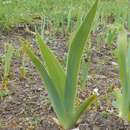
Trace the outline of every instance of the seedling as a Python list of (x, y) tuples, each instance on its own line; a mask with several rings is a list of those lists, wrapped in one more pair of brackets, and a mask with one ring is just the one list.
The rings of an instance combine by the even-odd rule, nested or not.
[(22, 62), (20, 67), (19, 70), (19, 75), (21, 80), (26, 78), (27, 72), (26, 65), (25, 67), (26, 60), (26, 56), (24, 52), (23, 48), (20, 48), (19, 53), (20, 51), (20, 57)]
[(118, 32), (119, 32), (121, 28), (121, 24), (119, 24), (115, 23), (117, 24), (112, 24), (107, 26), (106, 37), (106, 42), (108, 45), (112, 45), (112, 44), (115, 40), (117, 38)]
[(119, 110), (119, 116), (126, 120), (130, 121), (130, 44), (128, 44), (127, 33), (124, 29), (123, 29), (122, 33), (121, 31), (118, 37), (118, 60), (120, 68), (120, 77), (121, 85), (121, 89), (117, 89), (116, 91), (116, 95), (117, 101), (116, 103)]
[(44, 63), (36, 56), (33, 50), (30, 46), (26, 45), (29, 43), (25, 42), (24, 49), (27, 54), (30, 58), (35, 66), (36, 67), (45, 83), (46, 88), (47, 88), (50, 100), (55, 111), (59, 122), (62, 127), (66, 129), (74, 127), (74, 126), (83, 112), (96, 100), (96, 96), (95, 94), (87, 98), (79, 107), (75, 107), (76, 92), (77, 86), (77, 82), (80, 66), (81, 59), (84, 47), (90, 31), (96, 12), (97, 8), (98, 0), (96, 0), (96, 1), (90, 10), (88, 14), (82, 23), (77, 32), (73, 38), (69, 49), (67, 60), (66, 73), (65, 71), (55, 56), (50, 50), (43, 40), (42, 37), (37, 34), (36, 39), (41, 52), (42, 58), (44, 61)]
[(6, 49), (5, 47), (6, 50), (4, 60), (4, 67), (3, 80), (3, 87), (5, 87), (6, 88), (8, 84), (9, 77), (10, 73), (10, 68), (13, 55), (14, 51), (14, 49), (12, 45), (11, 44), (7, 44)]

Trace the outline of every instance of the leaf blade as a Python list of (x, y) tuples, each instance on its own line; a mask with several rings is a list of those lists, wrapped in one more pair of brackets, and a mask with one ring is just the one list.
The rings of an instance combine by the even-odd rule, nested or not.
[(42, 57), (44, 61), (45, 59), (46, 65), (46, 67), (52, 80), (53, 80), (53, 82), (55, 85), (58, 92), (63, 99), (64, 95), (64, 91), (65, 81), (66, 76), (63, 68), (55, 56), (50, 50), (44, 42), (42, 38), (39, 34), (37, 34), (36, 39), (37, 39), (37, 43), (41, 51)]
[[(78, 31), (73, 39), (71, 44), (70, 47), (68, 58), (67, 71), (67, 75), (65, 89), (65, 98), (64, 102), (66, 109), (67, 112), (70, 113), (73, 111), (74, 101), (76, 93), (76, 89), (77, 77), (79, 71), (80, 61), (83, 51), (84, 47), (90, 31), (92, 23), (94, 19), (96, 12), (98, 1), (99, 0), (96, 0), (95, 4), (93, 6), (90, 10), (84, 21), (80, 27)], [(79, 43), (80, 40), (80, 45)]]
[(84, 113), (87, 108), (88, 110), (88, 108), (92, 103), (93, 105), (93, 103), (97, 98), (97, 96), (95, 94), (93, 95), (88, 98), (83, 102), (75, 113), (74, 117), (75, 123), (83, 113), (83, 111)]
[[(129, 95), (130, 89), (130, 79), (129, 81), (130, 77), (129, 64), (130, 64), (129, 59), (129, 52), (130, 50), (128, 46), (127, 35), (127, 33), (125, 29), (123, 27), (123, 30), (119, 33), (118, 38), (118, 61), (120, 68), (120, 77), (122, 89), (121, 91), (122, 93), (122, 98), (121, 102), (122, 101), (118, 106), (120, 107), (119, 110), (121, 114), (120, 116), (125, 119), (130, 120), (129, 118), (130, 118), (129, 116), (128, 118), (130, 111), (130, 93)], [(117, 101), (119, 100), (121, 99), (117, 99)]]
[(59, 119), (59, 120), (63, 120), (64, 119), (63, 115), (64, 117), (64, 110), (63, 105), (61, 101), (58, 93), (53, 83), (46, 70), (44, 66), (37, 57), (32, 50), (31, 47), (29, 47), (25, 45), (24, 44), (24, 49), (26, 53), (30, 58), (33, 63), (39, 72), (41, 76), (41, 77), (44, 81), (47, 89), (48, 91), (49, 97), (51, 101), (55, 111)]

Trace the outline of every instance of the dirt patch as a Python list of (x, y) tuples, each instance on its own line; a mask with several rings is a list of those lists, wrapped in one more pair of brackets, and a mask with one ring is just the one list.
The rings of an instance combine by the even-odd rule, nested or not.
[[(52, 117), (56, 117), (54, 113), (47, 96), (48, 95), (40, 78), (34, 67), (31, 63), (27, 57), (27, 62), (25, 65), (27, 73), (25, 79), (20, 79), (20, 73), (19, 69), (21, 65), (21, 57), (15, 55), (13, 58), (13, 62), (11, 68), (11, 77), (9, 83), (9, 91), (10, 95), (0, 99), (0, 130), (55, 130), (59, 130), (58, 126), (52, 121)], [(115, 58), (113, 54), (114, 52), (115, 46), (108, 47), (108, 46), (104, 44), (100, 45), (93, 43), (92, 48), (92, 53), (91, 62), (89, 66), (89, 76), (87, 84), (84, 90), (80, 91), (79, 96), (82, 100), (92, 93), (95, 88), (98, 89), (99, 95), (99, 101), (91, 108), (89, 112), (86, 112), (83, 116), (81, 121), (78, 126), (81, 130), (130, 130), (130, 124), (124, 121), (117, 117), (117, 110), (113, 107), (112, 103), (114, 98), (112, 93), (114, 88), (120, 87), (119, 78), (119, 69)], [(35, 47), (35, 40), (33, 36), (22, 31), (18, 32), (14, 31), (6, 35), (0, 34), (0, 55), (4, 54), (4, 45), (7, 41), (14, 46), (17, 50), (21, 47), (20, 39), (23, 38), (27, 39)], [(66, 54), (67, 51), (66, 40), (64, 37), (59, 37), (53, 40), (49, 39), (47, 43), (54, 51), (59, 59), (64, 62), (63, 58)], [(38, 53), (37, 48), (35, 48), (37, 53)], [(1, 65), (0, 70), (3, 70)]]

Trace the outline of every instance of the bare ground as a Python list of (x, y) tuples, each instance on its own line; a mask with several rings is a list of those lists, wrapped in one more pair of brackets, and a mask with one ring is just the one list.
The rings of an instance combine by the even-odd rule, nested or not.
[[(34, 67), (31, 63), (27, 57), (25, 66), (27, 71), (25, 79), (21, 79), (20, 74), (20, 69), (22, 56), (18, 56), (15, 54), (13, 58), (13, 62), (11, 66), (11, 75), (8, 88), (9, 92), (9, 95), (2, 98), (0, 98), (0, 130), (59, 130), (58, 126), (54, 122), (51, 117), (55, 117), (55, 115), (52, 108), (47, 96), (47, 92), (43, 86), (44, 86), (39, 76)], [(115, 46), (108, 46), (105, 44), (96, 45), (95, 40), (95, 36), (92, 40), (92, 51), (91, 62), (89, 65), (89, 75), (87, 84), (84, 90), (80, 90), (79, 96), (81, 101), (91, 94), (95, 88), (98, 89), (99, 95), (99, 101), (87, 112), (83, 115), (80, 122), (76, 127), (79, 127), (80, 130), (130, 130), (130, 124), (117, 117), (118, 114), (116, 109), (113, 107), (112, 103), (114, 100), (114, 96), (113, 94), (114, 88), (120, 87), (119, 78), (119, 70), (114, 54)], [(19, 42), (22, 37), (30, 41), (33, 45), (38, 54), (37, 48), (35, 46), (35, 40), (33, 36), (29, 34), (22, 31), (15, 30), (7, 34), (0, 33), (0, 55), (4, 54), (4, 44), (9, 41), (17, 50), (23, 45)], [(60, 36), (53, 40), (48, 40), (48, 44), (54, 51), (61, 61), (66, 53), (67, 52), (66, 41), (64, 37)], [(2, 64), (0, 64), (0, 73), (2, 73)]]

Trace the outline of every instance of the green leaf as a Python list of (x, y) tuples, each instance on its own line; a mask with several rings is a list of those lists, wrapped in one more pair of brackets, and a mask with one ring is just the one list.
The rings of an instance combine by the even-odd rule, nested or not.
[(9, 95), (9, 92), (5, 90), (0, 90), (0, 98), (5, 97)]
[(87, 110), (89, 106), (93, 103), (94, 103), (95, 99), (96, 101), (97, 96), (95, 94), (93, 95), (88, 98), (82, 103), (78, 109), (75, 114), (74, 119), (75, 120), (77, 121), (81, 115), (82, 114), (84, 114), (82, 113), (86, 111), (84, 110)]
[(80, 61), (83, 51), (84, 47), (90, 31), (91, 30), (91, 26), (93, 22), (96, 12), (98, 1), (99, 0), (96, 0), (95, 4), (93, 6), (89, 12), (85, 19), (81, 25), (75, 36), (72, 40), (70, 47), (68, 56), (67, 73), (67, 77), (65, 87), (65, 95), (64, 102), (66, 109), (66, 111), (68, 114), (72, 113), (73, 109), (76, 92), (76, 88), (77, 78), (80, 66)]
[[(125, 79), (127, 79), (126, 64), (127, 49), (127, 37), (125, 36), (127, 36), (125, 31), (123, 31), (119, 33), (118, 38), (118, 60), (120, 67), (120, 75), (122, 86), (127, 86), (127, 80)], [(125, 89), (126, 89), (126, 87), (122, 87)], [(125, 93), (127, 90), (124, 90)]]
[[(119, 110), (121, 114), (120, 114), (122, 118), (129, 120), (128, 118), (129, 118), (128, 116), (130, 112), (130, 73), (129, 69), (130, 71), (129, 67), (130, 63), (129, 59), (130, 57), (128, 57), (130, 54), (129, 55), (130, 51), (129, 53), (130, 50), (128, 44), (127, 37), (127, 33), (124, 28), (119, 34), (118, 39), (118, 60), (120, 68), (120, 75), (122, 90), (121, 89), (122, 95), (122, 100), (120, 102), (122, 101), (122, 103), (119, 103), (118, 106), (120, 107)], [(120, 100), (119, 98), (118, 100)]]
[(129, 0), (128, 7), (128, 18), (127, 19), (128, 31), (130, 31), (130, 2)]
[(63, 68), (59, 62), (56, 58), (55, 56), (50, 50), (44, 42), (42, 38), (38, 33), (36, 37), (38, 45), (41, 51), (43, 60), (45, 60), (46, 65), (46, 69), (48, 70), (49, 75), (53, 82), (57, 90), (60, 95), (60, 97), (64, 98), (64, 92), (65, 80), (66, 76)]
[(49, 97), (51, 101), (55, 111), (59, 119), (59, 120), (63, 120), (64, 119), (63, 115), (64, 117), (64, 110), (63, 105), (60, 99), (60, 97), (54, 85), (52, 80), (49, 76), (47, 71), (46, 70), (44, 66), (40, 61), (37, 56), (36, 56), (32, 50), (32, 48), (30, 46), (24, 45), (24, 49), (27, 54), (28, 55), (35, 66), (36, 68), (39, 72), (41, 76), (41, 77), (44, 81), (49, 94)]

